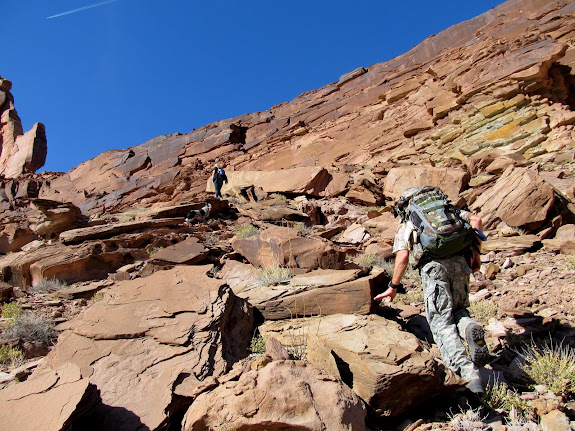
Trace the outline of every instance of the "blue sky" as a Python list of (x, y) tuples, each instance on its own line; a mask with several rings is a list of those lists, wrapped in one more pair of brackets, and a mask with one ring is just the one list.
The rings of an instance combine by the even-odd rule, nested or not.
[[(37, 121), (46, 124), (49, 154), (43, 170), (65, 172), (107, 150), (132, 147), (158, 135), (177, 132), (186, 133), (211, 122), (266, 109), (338, 80), (339, 76), (357, 68), (389, 60), (407, 51), (432, 34), (478, 15), (499, 4), (501, 0), (472, 0), (464, 3), (451, 0), (389, 2), (381, 0), (332, 1), (214, 0), (207, 1), (177, 0), (3, 0), (0, 36), (3, 43), (0, 67), (0, 76), (12, 81), (16, 108), (26, 131)], [(76, 9), (82, 10), (49, 18)]]

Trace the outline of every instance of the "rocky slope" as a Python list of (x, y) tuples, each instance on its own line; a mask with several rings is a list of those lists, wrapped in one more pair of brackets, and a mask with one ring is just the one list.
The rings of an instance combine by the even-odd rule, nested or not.
[[(1, 80), (2, 140), (0, 259), (2, 302), (20, 305), (29, 322), (3, 314), (2, 347), (25, 354), (3, 364), (0, 429), (182, 429), (421, 430), (454, 428), (446, 412), (466, 403), (462, 381), (445, 367), (426, 327), (416, 276), (410, 274), (407, 293), (388, 306), (371, 300), (389, 281), (391, 248), (397, 225), (388, 204), (407, 187), (426, 184), (440, 185), (453, 201), (482, 215), (489, 240), (484, 243), (481, 270), (472, 276), (472, 313), (486, 325), (492, 358), (484, 377), (506, 382), (521, 394), (523, 429), (539, 422), (541, 429), (568, 429), (574, 407), (571, 392), (560, 393), (542, 385), (532, 388), (516, 376), (523, 359), (514, 346), (542, 336), (573, 347), (575, 260), (575, 176), (573, 47), (575, 3), (567, 1), (511, 0), (486, 13), (435, 35), (395, 60), (348, 72), (337, 82), (261, 112), (217, 122), (183, 135), (161, 136), (136, 147), (107, 152), (65, 173), (32, 174), (42, 164), (26, 150), (11, 153), (15, 140), (42, 144), (40, 124), (31, 141), (20, 132), (8, 81)], [(214, 162), (225, 164), (230, 181), (223, 189), (226, 200), (211, 199), (209, 173)], [(473, 425), (477, 429), (521, 429), (502, 424), (514, 414), (501, 408)], [(213, 206), (209, 218), (186, 223), (187, 212), (201, 209), (207, 201)], [(256, 345), (266, 339), (265, 352)], [(31, 408), (42, 412), (30, 418)]]

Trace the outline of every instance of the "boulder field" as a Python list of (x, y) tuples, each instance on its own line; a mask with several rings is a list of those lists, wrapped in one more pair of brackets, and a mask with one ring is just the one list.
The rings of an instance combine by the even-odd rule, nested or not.
[[(451, 429), (449, 410), (466, 406), (465, 382), (446, 368), (427, 328), (417, 272), (406, 274), (406, 290), (391, 304), (378, 304), (371, 299), (385, 289), (392, 273), (392, 245), (398, 223), (389, 208), (405, 188), (429, 184), (441, 187), (456, 206), (468, 208), (482, 217), (488, 239), (482, 246), (481, 267), (470, 279), (471, 312), (484, 325), (492, 359), (483, 371), (485, 379), (504, 381), (521, 392), (523, 423), (557, 430), (575, 419), (572, 394), (555, 392), (542, 384), (532, 388), (518, 379), (523, 358), (516, 345), (541, 337), (575, 346), (575, 218), (575, 49), (575, 3), (571, 1), (509, 0), (484, 14), (430, 37), (408, 52), (388, 62), (357, 68), (330, 84), (264, 111), (219, 121), (187, 133), (161, 136), (134, 147), (106, 152), (66, 173), (34, 173), (45, 163), (46, 135), (40, 122), (25, 134), (14, 106), (10, 81), (0, 78), (0, 300), (2, 304), (0, 349), (0, 430), (16, 430), (248, 430), (408, 430)], [(515, 413), (499, 407), (473, 429), (505, 429)], [(224, 164), (229, 181), (223, 188), (224, 199), (214, 199), (210, 173), (214, 163)], [(188, 214), (211, 203), (210, 213), (189, 223)]]

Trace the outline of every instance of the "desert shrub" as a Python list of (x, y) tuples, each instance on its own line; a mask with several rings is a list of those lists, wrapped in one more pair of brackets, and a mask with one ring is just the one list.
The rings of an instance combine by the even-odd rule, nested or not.
[(283, 267), (279, 265), (273, 265), (268, 267), (262, 268), (258, 271), (256, 278), (256, 283), (261, 286), (270, 286), (279, 284), (284, 283), (288, 281), (293, 277), (290, 272), (289, 268)]
[(0, 345), (0, 364), (9, 366), (14, 367), (21, 365), (24, 359), (23, 352), (18, 348), (7, 345)]
[(64, 282), (55, 278), (50, 279), (42, 279), (28, 289), (30, 292), (34, 292), (39, 293), (56, 291), (66, 287), (68, 285)]
[(121, 213), (107, 214), (100, 218), (104, 220), (114, 219), (121, 223), (133, 221), (138, 214), (146, 210), (146, 208), (138, 208), (127, 211)]
[(518, 413), (516, 409), (512, 409), (510, 413), (506, 419), (506, 431), (539, 431), (540, 429), (538, 425), (534, 422), (529, 420), (522, 414)]
[(379, 255), (375, 254), (365, 253), (357, 256), (355, 262), (359, 265), (363, 267), (374, 266), (379, 266), (383, 267), (388, 263), (383, 259)]
[(450, 419), (450, 430), (457, 431), (480, 431), (484, 429), (484, 425), (480, 413), (480, 409), (468, 409), (470, 410), (460, 412), (455, 414), (448, 414), (448, 418)]
[(277, 193), (274, 193), (270, 194), (270, 196), (271, 199), (280, 200), (287, 200), (287, 197), (284, 195)]
[(240, 225), (234, 225), (233, 228), (235, 232), (236, 237), (241, 238), (246, 238), (255, 236), (259, 235), (260, 231), (261, 230), (256, 227), (251, 224), (242, 224)]
[(397, 293), (396, 298), (402, 301), (407, 304), (418, 303), (424, 303), (424, 294), (422, 289), (417, 287), (407, 291), (406, 293)]
[(153, 256), (164, 249), (164, 247), (153, 247), (148, 249), (146, 251), (147, 255), (151, 257)]
[(523, 360), (522, 370), (533, 385), (544, 385), (549, 390), (558, 395), (566, 395), (573, 394), (575, 391), (573, 384), (575, 381), (575, 351), (572, 347), (549, 341), (541, 345), (533, 342), (528, 346), (522, 349), (519, 353)]
[(219, 240), (218, 236), (213, 234), (206, 234), (205, 236), (204, 243), (210, 245), (216, 244)]
[(44, 317), (35, 315), (31, 313), (24, 313), (17, 318), (15, 322), (4, 331), (4, 338), (12, 339), (16, 339), (24, 342), (28, 341), (51, 342), (55, 335), (52, 322), (48, 319)]
[(493, 384), (489, 384), (483, 397), (484, 402), (491, 408), (494, 410), (501, 409), (508, 412), (513, 411), (519, 412), (519, 414), (523, 414), (528, 409), (528, 402), (521, 399), (517, 392), (511, 389), (504, 383), (496, 381)]
[(472, 317), (477, 321), (483, 324), (488, 324), (490, 318), (496, 318), (498, 313), (499, 309), (497, 305), (494, 301), (490, 300), (481, 300), (479, 301), (471, 302), (469, 307), (469, 311)]
[(369, 206), (365, 208), (367, 209), (365, 210), (370, 211), (375, 211), (380, 212), (386, 207), (382, 206)]
[(311, 234), (315, 232), (315, 230), (313, 226), (307, 226), (303, 223), (299, 222), (301, 223), (296, 223), (291, 227), (295, 230), (299, 232), (301, 232), (305, 234)]
[(266, 343), (267, 341), (265, 337), (258, 333), (255, 333), (250, 343), (250, 352), (253, 354), (261, 354), (265, 353), (266, 347)]
[(104, 297), (104, 292), (96, 292), (92, 297), (91, 299), (90, 297), (90, 302), (93, 303), (97, 302), (103, 299)]
[(241, 196), (228, 196), (227, 199), (229, 203), (237, 205), (238, 204), (244, 204), (248, 202), (248, 201), (245, 197)]
[(575, 269), (575, 255), (567, 255), (565, 259), (565, 267), (567, 270), (571, 270)]
[(22, 316), (23, 310), (21, 304), (17, 302), (10, 302), (12, 303), (7, 303), (2, 306), (1, 309), (1, 314), (2, 318), (8, 318), (17, 319), (21, 314)]

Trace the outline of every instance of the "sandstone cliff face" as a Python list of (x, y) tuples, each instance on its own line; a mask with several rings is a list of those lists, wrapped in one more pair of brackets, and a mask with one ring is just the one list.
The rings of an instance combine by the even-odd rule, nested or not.
[(12, 86), (11, 82), (0, 77), (0, 175), (9, 178), (14, 178), (27, 173), (34, 173), (44, 165), (47, 152), (47, 144), (44, 124), (36, 123), (29, 132), (24, 133), (22, 127), (21, 121), (14, 106), (14, 99), (10, 92)]
[(511, 0), (478, 17), (455, 26), (427, 39), (407, 53), (392, 60), (348, 73), (337, 82), (301, 95), (289, 103), (282, 103), (267, 110), (213, 123), (183, 135), (162, 136), (130, 149), (107, 152), (80, 165), (42, 189), (41, 196), (51, 199), (58, 198), (77, 204), (88, 214), (137, 204), (147, 206), (157, 202), (182, 199), (203, 189), (211, 164), (216, 160), (228, 162), (228, 171), (273, 170), (301, 167), (328, 167), (333, 175), (344, 172), (345, 166), (366, 167), (384, 172), (388, 164), (421, 164), (444, 165), (446, 160), (459, 159), (467, 169), (474, 158), (488, 154), (492, 161), (502, 155), (530, 164), (570, 167), (573, 157), (573, 76), (570, 69), (575, 61), (575, 52), (570, 44), (575, 28), (574, 5), (571, 1)]

